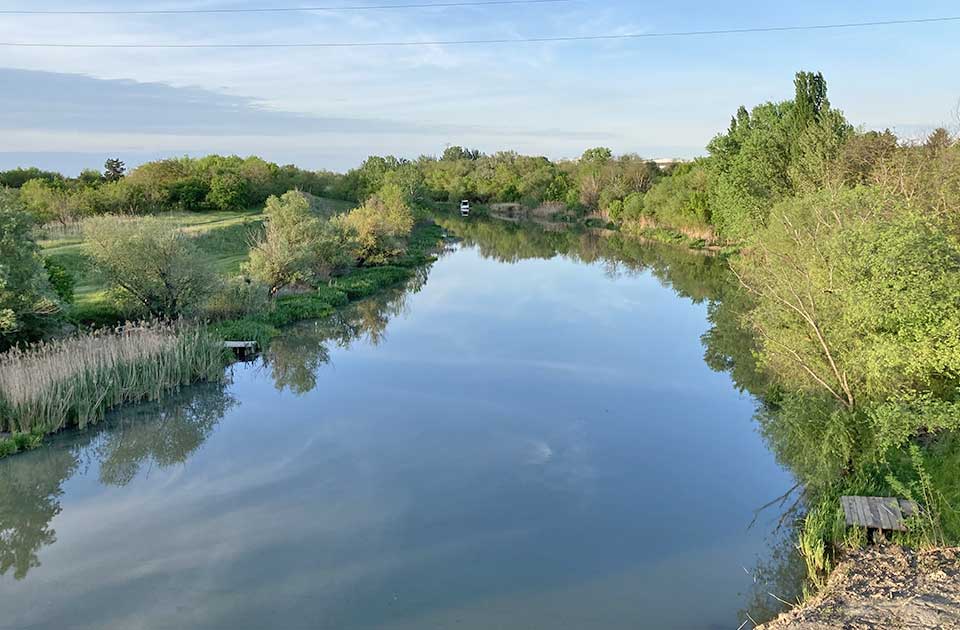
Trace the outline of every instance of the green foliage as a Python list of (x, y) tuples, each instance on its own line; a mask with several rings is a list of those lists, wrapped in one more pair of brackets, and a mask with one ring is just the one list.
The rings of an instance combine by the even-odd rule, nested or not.
[(215, 208), (224, 211), (242, 209), (247, 201), (247, 182), (241, 175), (233, 173), (215, 174), (210, 180), (209, 191), (206, 196), (206, 201)]
[(311, 209), (310, 201), (304, 194), (297, 191), (289, 191), (281, 197), (269, 197), (265, 211), (267, 217), (265, 229), (262, 235), (254, 241), (246, 269), (255, 278), (267, 284), (274, 295), (283, 287), (297, 285), (316, 285), (352, 264), (354, 247), (352, 241), (352, 234), (344, 223), (338, 220), (325, 220), (317, 216)]
[(922, 216), (878, 191), (861, 189), (836, 193), (821, 193), (785, 202), (777, 207), (767, 229), (761, 233), (757, 247), (736, 266), (739, 273), (758, 301), (748, 317), (762, 341), (761, 360), (789, 384), (809, 390), (825, 391), (849, 409), (861, 402), (881, 401), (895, 393), (929, 389), (960, 374), (960, 248), (955, 241)]
[(210, 326), (210, 332), (220, 340), (243, 341), (256, 341), (260, 347), (266, 347), (273, 338), (280, 334), (279, 329), (272, 325), (254, 317), (248, 317), (239, 319), (218, 322)]
[(801, 72), (796, 77), (796, 97), (790, 102), (760, 104), (749, 112), (742, 106), (732, 121), (728, 132), (714, 138), (708, 146), (715, 182), (709, 198), (713, 221), (721, 234), (728, 239), (739, 240), (749, 238), (765, 224), (770, 209), (774, 204), (795, 192), (796, 188), (812, 190), (826, 177), (829, 163), (838, 156), (850, 129), (840, 113), (830, 109), (822, 76)]
[(337, 279), (332, 286), (343, 292), (352, 300), (372, 295), (382, 289), (394, 285), (411, 277), (412, 273), (408, 268), (392, 266), (383, 266), (370, 268), (359, 269), (344, 278)]
[(266, 312), (270, 309), (269, 298), (269, 288), (263, 284), (241, 276), (235, 276), (219, 280), (219, 285), (213, 293), (203, 310), (206, 317), (212, 320), (238, 319)]
[(97, 268), (123, 299), (129, 302), (134, 310), (139, 310), (153, 317), (175, 317), (197, 313), (215, 289), (215, 277), (190, 237), (177, 229), (154, 218), (129, 219), (113, 216), (89, 218), (84, 224), (85, 248)]
[(74, 300), (74, 294), (75, 280), (73, 276), (65, 267), (53, 258), (48, 257), (43, 259), (44, 267), (47, 273), (49, 284), (62, 303), (68, 304), (72, 304)]
[(56, 323), (61, 311), (61, 304), (50, 284), (49, 278), (32, 235), (33, 222), (11, 194), (0, 190), (0, 351), (18, 342), (39, 338), (51, 324)]
[(693, 163), (677, 165), (670, 176), (662, 179), (650, 189), (642, 199), (629, 199), (624, 209), (625, 220), (638, 220), (642, 214), (664, 224), (677, 227), (705, 227), (712, 222), (709, 199), (712, 182), (711, 178), (712, 174), (706, 161), (699, 160)]
[(0, 171), (0, 188), (20, 188), (27, 182), (31, 180), (41, 180), (51, 183), (62, 182), (64, 178), (60, 173), (45, 171), (35, 167), (19, 168), (6, 171)]
[(37, 431), (31, 432), (15, 432), (6, 438), (0, 438), (0, 460), (4, 457), (28, 450), (32, 450), (42, 445), (44, 433)]
[(361, 206), (344, 215), (335, 218), (332, 223), (356, 243), (356, 251), (359, 261), (365, 265), (377, 265), (386, 264), (402, 255), (405, 251), (407, 238), (412, 231), (414, 220), (404, 192), (397, 185), (387, 185), (378, 194), (371, 197)]
[(327, 317), (333, 313), (336, 307), (317, 293), (286, 296), (276, 299), (272, 309), (262, 318), (265, 322), (278, 327), (304, 320), (319, 319)]
[(203, 209), (208, 196), (211, 192), (210, 186), (199, 177), (187, 177), (172, 183), (169, 187), (169, 192), (168, 196), (169, 202), (181, 210), (190, 211), (197, 211)]

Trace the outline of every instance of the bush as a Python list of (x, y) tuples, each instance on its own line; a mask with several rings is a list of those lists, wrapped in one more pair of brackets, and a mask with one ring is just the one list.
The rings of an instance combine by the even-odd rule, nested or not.
[(269, 289), (266, 285), (242, 276), (221, 280), (205, 307), (205, 315), (212, 320), (218, 320), (237, 319), (266, 312), (270, 309), (269, 298)]
[(382, 289), (408, 279), (412, 276), (412, 272), (407, 268), (392, 266), (382, 266), (373, 268), (359, 269), (348, 276), (337, 280), (334, 285), (338, 289), (344, 292), (351, 300), (369, 296)]
[(51, 287), (63, 303), (72, 304), (74, 300), (74, 294), (75, 280), (73, 276), (66, 268), (66, 267), (50, 257), (46, 257), (43, 261)]

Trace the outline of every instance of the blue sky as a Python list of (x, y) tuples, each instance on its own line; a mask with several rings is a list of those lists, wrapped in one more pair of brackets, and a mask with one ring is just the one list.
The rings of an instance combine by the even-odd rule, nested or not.
[[(956, 127), (960, 85), (960, 22), (844, 30), (594, 42), (344, 49), (136, 50), (0, 48), (0, 169), (27, 163), (74, 172), (83, 165), (99, 166), (107, 155), (117, 155), (131, 163), (166, 155), (221, 153), (257, 154), (310, 168), (346, 169), (373, 152), (410, 156), (439, 153), (446, 144), (466, 144), (489, 152), (506, 149), (558, 158), (578, 156), (585, 147), (600, 145), (653, 157), (688, 157), (698, 154), (739, 105), (789, 98), (796, 69), (822, 70), (829, 82), (831, 101), (855, 123), (915, 135), (940, 125)], [(437, 40), (609, 34), (809, 24), (960, 15), (956, 2), (814, 1), (792, 3), (679, 1), (574, 0), (556, 4), (311, 13), (136, 16), (0, 16), (0, 41), (96, 43), (246, 43)], [(131, 9), (131, 3), (108, 0), (93, 2), (0, 0), (0, 9)], [(292, 6), (298, 1), (156, 1), (137, 3), (136, 8), (171, 8)], [(300, 4), (364, 5), (358, 0), (303, 0)]]

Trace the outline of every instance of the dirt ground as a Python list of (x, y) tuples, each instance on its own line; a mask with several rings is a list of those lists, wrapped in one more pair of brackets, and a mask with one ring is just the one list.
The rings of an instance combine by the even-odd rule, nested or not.
[(831, 576), (825, 589), (815, 598), (759, 628), (766, 630), (815, 630), (838, 629), (849, 630), (910, 629), (960, 629), (960, 548), (916, 552), (893, 546), (868, 548), (852, 554), (840, 564)]

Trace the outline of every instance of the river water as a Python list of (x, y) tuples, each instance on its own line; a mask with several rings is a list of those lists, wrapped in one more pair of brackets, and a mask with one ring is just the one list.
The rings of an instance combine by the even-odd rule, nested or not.
[(756, 430), (754, 398), (704, 360), (711, 304), (725, 273), (721, 260), (636, 244), (629, 256), (611, 255), (601, 239), (486, 224), (445, 225), (464, 236), (408, 286), (349, 308), (330, 321), (296, 326), (258, 361), (230, 367), (227, 383), (192, 386), (162, 402), (123, 409), (92, 430), (63, 434), (45, 448), (0, 461), (0, 628), (249, 628), (534, 630), (668, 628), (731, 628), (768, 617), (796, 592), (799, 577), (789, 532), (777, 530), (778, 510), (755, 511), (794, 485)]

